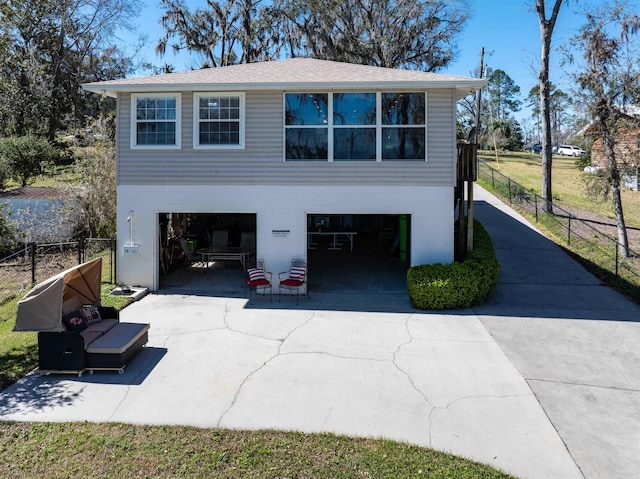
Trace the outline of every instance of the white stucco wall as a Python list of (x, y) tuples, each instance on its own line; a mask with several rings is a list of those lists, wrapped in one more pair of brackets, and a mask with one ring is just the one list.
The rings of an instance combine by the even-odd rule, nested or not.
[[(307, 214), (411, 214), (411, 265), (439, 262), (448, 263), (453, 261), (453, 187), (375, 186), (236, 186), (118, 186), (118, 281), (131, 285), (144, 286), (156, 291), (159, 284), (158, 260), (159, 250), (158, 213), (165, 212), (198, 213), (256, 213), (257, 231), (257, 257), (264, 258), (270, 271), (286, 271), (292, 257), (306, 257), (306, 244)], [(140, 256), (123, 256), (123, 246), (130, 242), (130, 224), (127, 220), (133, 210), (134, 242), (140, 245)], [(290, 230), (289, 234), (283, 237), (274, 235), (272, 230)]]

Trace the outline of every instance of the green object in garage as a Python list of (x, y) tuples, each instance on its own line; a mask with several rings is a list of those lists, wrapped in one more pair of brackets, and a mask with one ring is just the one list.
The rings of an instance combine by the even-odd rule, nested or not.
[(399, 217), (399, 228), (400, 240), (399, 244), (400, 248), (400, 260), (406, 262), (407, 260), (407, 235), (408, 231), (407, 224), (407, 215), (402, 213)]

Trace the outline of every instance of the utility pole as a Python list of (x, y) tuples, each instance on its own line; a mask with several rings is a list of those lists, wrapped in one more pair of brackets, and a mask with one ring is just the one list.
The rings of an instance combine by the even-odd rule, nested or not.
[[(473, 227), (474, 219), (474, 198), (473, 189), (475, 180), (477, 177), (477, 139), (481, 130), (481, 117), (480, 113), (481, 105), (481, 89), (478, 89), (476, 93), (476, 116), (475, 123), (476, 131), (475, 138), (471, 139), (474, 144), (475, 155), (473, 159), (475, 163), (473, 166), (474, 178), (467, 182), (468, 191), (467, 192), (468, 204), (467, 227), (467, 253), (473, 252), (473, 243), (474, 231)], [(484, 47), (482, 47), (480, 54), (480, 62), (478, 76), (481, 80), (483, 76), (484, 64)]]

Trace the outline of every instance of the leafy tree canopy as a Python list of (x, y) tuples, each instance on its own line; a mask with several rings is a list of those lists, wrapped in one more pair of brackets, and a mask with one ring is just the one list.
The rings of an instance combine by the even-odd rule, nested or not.
[(0, 135), (23, 135), (30, 133), (45, 135), (52, 139), (56, 131), (70, 118), (83, 119), (85, 102), (80, 86), (81, 82), (107, 79), (122, 76), (131, 65), (130, 60), (120, 53), (112, 44), (116, 28), (131, 26), (129, 19), (139, 11), (139, 0), (5, 0), (0, 3)]
[(447, 65), (457, 54), (455, 39), (467, 21), (469, 8), (468, 0), (420, 0), (416, 1), (358, 0), (347, 2), (335, 0), (277, 0), (269, 5), (259, 0), (228, 0), (221, 2), (208, 0), (206, 6), (191, 11), (184, 0), (160, 0), (165, 13), (162, 19), (165, 32), (156, 49), (162, 55), (170, 45), (175, 51), (186, 50), (200, 55), (202, 67), (212, 67), (284, 57), (308, 56), (323, 59), (389, 67), (399, 67), (427, 71), (436, 71)]
[(0, 139), (0, 158), (8, 170), (10, 175), (24, 187), (28, 185), (30, 179), (38, 175), (44, 165), (54, 161), (57, 157), (58, 153), (49, 143), (46, 139), (30, 135), (21, 137), (9, 137)]
[(494, 120), (507, 120), (511, 113), (519, 111), (523, 102), (519, 98), (520, 92), (520, 88), (505, 71), (498, 69), (492, 72), (489, 77), (487, 90), (489, 94), (489, 105), (492, 110)]

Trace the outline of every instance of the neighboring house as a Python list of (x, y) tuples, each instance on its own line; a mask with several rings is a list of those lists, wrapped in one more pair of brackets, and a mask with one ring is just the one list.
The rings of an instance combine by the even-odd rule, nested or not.
[[(636, 106), (626, 106), (620, 110), (623, 114), (623, 119), (618, 129), (615, 134), (615, 153), (617, 163), (622, 166), (621, 172), (624, 181), (625, 187), (638, 190), (638, 168), (640, 165), (640, 107)], [(591, 150), (591, 165), (599, 168), (608, 169), (608, 161), (604, 151), (602, 139), (598, 133), (596, 126), (592, 122), (577, 134), (581, 136), (585, 136), (593, 138), (593, 142)]]
[[(355, 245), (374, 230), (382, 242), (386, 234), (393, 236), (400, 226), (408, 265), (452, 261), (454, 253), (454, 188), (456, 181), (456, 101), (487, 84), (484, 80), (300, 58), (85, 84), (85, 90), (117, 98), (117, 156), (118, 240), (120, 256), (127, 255), (126, 261), (118, 261), (118, 280), (128, 284), (146, 286), (155, 291), (159, 286), (167, 235), (183, 232), (197, 238), (198, 248), (209, 241), (213, 229), (229, 230), (231, 244), (237, 244), (239, 232), (254, 232), (258, 257), (264, 258), (271, 271), (286, 271), (293, 256), (305, 258), (315, 239), (308, 234), (324, 229), (358, 232)], [(140, 248), (124, 248), (130, 242)]]
[(18, 240), (22, 242), (52, 242), (67, 241), (73, 232), (73, 225), (60, 221), (65, 215), (60, 214), (69, 198), (64, 189), (41, 187), (22, 187), (0, 193), (0, 204), (6, 204), (9, 215), (9, 219), (16, 227)]

